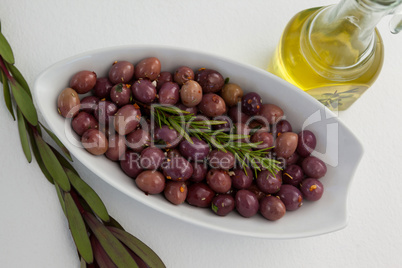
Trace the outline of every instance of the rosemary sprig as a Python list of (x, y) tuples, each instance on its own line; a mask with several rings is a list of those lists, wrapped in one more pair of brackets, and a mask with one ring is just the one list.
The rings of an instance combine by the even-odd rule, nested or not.
[[(78, 251), (82, 267), (87, 267), (87, 263), (102, 267), (111, 267), (107, 265), (121, 267), (144, 267), (144, 263), (148, 267), (165, 267), (160, 258), (148, 246), (124, 230), (119, 223), (109, 215), (104, 204), (96, 193), (79, 175), (69, 161), (72, 161), (70, 153), (57, 137), (57, 136), (39, 122), (29, 87), (22, 75), (14, 64), (14, 57), (11, 47), (0, 30), (0, 81), (3, 85), (5, 103), (14, 121), (16, 112), (19, 132), (23, 151), (29, 163), (32, 161), (32, 153), (44, 175), (50, 183), (54, 184), (62, 209), (68, 221), (70, 230)], [(42, 136), (42, 128), (62, 152), (61, 153), (50, 145)]]
[(213, 130), (212, 126), (226, 123), (226, 121), (208, 120), (197, 120), (196, 116), (173, 106), (158, 105), (154, 104), (151, 108), (154, 122), (157, 122), (160, 126), (163, 124), (175, 129), (179, 133), (187, 140), (192, 143), (193, 143), (189, 136), (193, 136), (204, 140), (209, 143), (212, 147), (216, 148), (225, 152), (229, 151), (234, 155), (236, 159), (244, 169), (249, 165), (257, 172), (263, 168), (268, 170), (273, 174), (282, 169), (278, 166), (280, 162), (274, 159), (268, 157), (270, 148), (255, 150), (261, 142), (257, 143), (245, 142), (241, 140), (251, 137), (248, 135), (243, 135), (230, 133), (226, 133), (221, 130)]

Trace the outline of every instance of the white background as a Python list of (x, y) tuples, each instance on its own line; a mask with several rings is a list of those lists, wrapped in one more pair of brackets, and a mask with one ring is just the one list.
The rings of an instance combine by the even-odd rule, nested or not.
[[(385, 49), (384, 67), (377, 81), (351, 108), (339, 115), (341, 119), (361, 140), (365, 148), (365, 154), (357, 171), (349, 193), (348, 205), (349, 225), (341, 231), (316, 237), (293, 240), (275, 240), (248, 238), (220, 233), (193, 226), (157, 212), (129, 198), (102, 181), (76, 160), (74, 166), (82, 176), (97, 192), (106, 204), (109, 211), (124, 227), (151, 247), (169, 267), (400, 267), (402, 242), (401, 190), (402, 186), (400, 167), (402, 158), (401, 128), (402, 100), (402, 35), (396, 36), (389, 33), (387, 16), (378, 26), (383, 38)], [(312, 0), (264, 1), (195, 0), (179, 1), (163, 0), (137, 1), (19, 0), (0, 0), (0, 15), (2, 31), (13, 47), (17, 65), (31, 86), (39, 73), (52, 64), (67, 57), (96, 48), (128, 44), (166, 44), (209, 52), (265, 69), (287, 22), (295, 13), (306, 8), (330, 4), (337, 1)], [(45, 179), (35, 162), (27, 164), (21, 149), (17, 127), (5, 107), (3, 97), (0, 93), (0, 267), (79, 267), (76, 250), (69, 232), (67, 222), (59, 205), (54, 187)]]

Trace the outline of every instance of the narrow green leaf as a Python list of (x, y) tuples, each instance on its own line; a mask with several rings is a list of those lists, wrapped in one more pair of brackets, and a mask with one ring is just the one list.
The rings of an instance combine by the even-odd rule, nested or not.
[(46, 168), (49, 172), (52, 177), (59, 185), (62, 189), (66, 192), (70, 191), (70, 184), (68, 178), (56, 156), (46, 142), (36, 133), (34, 133), (34, 137), (39, 150), (40, 155)]
[(130, 267), (137, 268), (138, 266), (131, 256), (118, 239), (100, 222), (91, 214), (85, 211), (83, 214), (85, 221), (88, 225), (98, 240), (102, 247), (115, 264), (119, 267)]
[(65, 202), (63, 198), (62, 192), (60, 191), (62, 191), (58, 185), (57, 184), (57, 183), (54, 184), (55, 186), (58, 197), (60, 203), (62, 208), (65, 215), (67, 216), (66, 211)]
[(106, 252), (102, 247), (98, 240), (97, 240), (95, 236), (91, 235), (91, 245), (93, 249), (95, 259), (100, 268), (113, 268), (117, 267), (113, 261), (111, 259)]
[(15, 65), (8, 63), (7, 62), (7, 67), (8, 69), (11, 73), (14, 78), (22, 87), (28, 94), (32, 99), (32, 95), (29, 87), (28, 84), (23, 76), (19, 70)]
[(17, 113), (18, 127), (21, 144), (24, 153), (26, 157), (28, 162), (31, 163), (32, 159), (32, 156), (28, 139), (26, 124), (23, 116), (19, 108), (17, 106)]
[(41, 126), (47, 133), (55, 142), (61, 149), (67, 158), (71, 161), (73, 161), (71, 157), (70, 152), (68, 150), (59, 139), (53, 132), (48, 129), (41, 123), (40, 124)]
[(106, 208), (104, 204), (100, 198), (92, 188), (84, 181), (72, 171), (66, 168), (64, 169), (72, 185), (88, 204), (97, 216), (104, 221), (109, 221), (109, 215)]
[(63, 167), (67, 168), (72, 171), (77, 175), (78, 175), (78, 173), (75, 169), (70, 163), (69, 161), (64, 158), (62, 154), (57, 151), (56, 149), (49, 145), (59, 161)]
[(140, 240), (127, 232), (114, 227), (107, 227), (116, 238), (118, 239), (129, 248), (143, 260), (149, 267), (154, 268), (162, 268), (166, 267), (162, 261), (156, 253), (150, 248)]
[(3, 92), (6, 105), (6, 106), (15, 121), (15, 117), (12, 105), (10, 90), (9, 86), (8, 81), (2, 70), (1, 72), (1, 76), (0, 76), (2, 84), (3, 84)]
[(46, 168), (40, 155), (39, 150), (35, 141), (33, 133), (31, 129), (29, 127), (28, 130), (30, 138), (30, 139), (32, 151), (34, 154), (34, 156), (42, 172), (48, 180), (50, 183), (54, 184), (53, 178), (52, 177), (49, 172)]
[(38, 123), (38, 118), (36, 110), (33, 103), (32, 99), (28, 94), (21, 86), (20, 84), (15, 81), (9, 81), (12, 83), (10, 83), (14, 98), (15, 99), (17, 104), (20, 108), (23, 114), (28, 121), (31, 125), (36, 126)]
[(14, 64), (14, 56), (10, 45), (7, 40), (1, 32), (0, 33), (0, 56), (2, 56), (5, 61), (10, 63), (13, 64)]
[(80, 212), (75, 203), (70, 193), (64, 193), (65, 206), (67, 219), (68, 219), (70, 230), (77, 248), (80, 254), (85, 260), (88, 264), (93, 262), (93, 253), (90, 241), (87, 232), (85, 224)]
[(119, 222), (109, 215), (109, 219), (110, 219), (109, 221), (104, 223), (106, 226), (114, 227), (120, 229), (124, 231), (124, 229), (120, 224)]

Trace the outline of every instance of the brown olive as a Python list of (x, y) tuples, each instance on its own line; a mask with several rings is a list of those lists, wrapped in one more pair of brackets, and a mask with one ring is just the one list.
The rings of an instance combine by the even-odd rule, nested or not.
[(78, 113), (80, 109), (80, 100), (77, 93), (74, 89), (70, 88), (67, 88), (62, 91), (58, 97), (58, 102), (57, 100), (59, 114), (66, 118), (71, 118), (78, 114)]
[(136, 108), (134, 105), (128, 104), (119, 109), (115, 115), (114, 126), (116, 131), (121, 135), (125, 135), (131, 132), (137, 127), (139, 123), (141, 118), (141, 114), (140, 110), (138, 106)]
[(275, 124), (281, 120), (284, 114), (283, 110), (279, 107), (273, 104), (263, 104), (260, 110), (259, 114), (265, 118), (270, 124)]
[(128, 83), (132, 78), (134, 74), (134, 65), (131, 63), (127, 61), (116, 61), (112, 66), (109, 71), (109, 72), (108, 76), (110, 81), (114, 84), (123, 83)]
[(190, 80), (194, 80), (194, 71), (189, 67), (185, 66), (181, 66), (174, 72), (174, 76), (173, 77), (174, 81), (180, 85), (182, 85), (186, 83), (186, 82)]
[(200, 111), (205, 115), (209, 117), (214, 117), (219, 116), (225, 113), (226, 111), (226, 105), (224, 101), (219, 95), (212, 93), (208, 93), (203, 96), (201, 101), (199, 105), (198, 106), (199, 111)]
[(161, 64), (158, 58), (154, 57), (149, 57), (151, 58), (146, 58), (140, 61), (135, 67), (135, 76), (137, 79), (142, 78), (144, 79), (147, 78), (152, 81), (158, 78), (159, 75), (161, 71)]
[(298, 144), (298, 136), (296, 133), (290, 132), (286, 132), (279, 135), (276, 140), (276, 145), (274, 149), (278, 157), (288, 158), (289, 157), (295, 152)]
[(180, 94), (181, 99), (182, 103), (183, 104), (188, 107), (192, 107), (196, 106), (201, 102), (203, 97), (202, 90), (201, 86), (197, 82), (193, 80), (189, 80), (181, 87)]
[(222, 90), (221, 93), (222, 98), (224, 99), (226, 104), (230, 107), (237, 105), (238, 102), (240, 102), (243, 96), (243, 91), (239, 85), (233, 83), (229, 83), (225, 85)]
[(137, 177), (135, 181), (136, 185), (144, 192), (147, 194), (158, 194), (162, 192), (164, 190), (165, 186), (165, 178), (161, 172), (153, 170), (148, 170), (141, 172)]
[(88, 129), (83, 135), (81, 139), (82, 144), (85, 149), (89, 152), (94, 155), (101, 155), (105, 153), (108, 149), (108, 141), (104, 133), (97, 129)]
[(187, 187), (186, 183), (178, 181), (168, 181), (164, 190), (164, 194), (167, 200), (176, 205), (178, 205), (182, 203), (186, 200), (187, 194)]
[(105, 154), (105, 156), (109, 159), (113, 161), (116, 161), (121, 160), (122, 157), (126, 151), (127, 147), (126, 145), (126, 141), (125, 137), (117, 134), (109, 136), (108, 141), (108, 149)]
[(97, 80), (97, 76), (95, 72), (85, 70), (77, 73), (71, 78), (69, 86), (75, 90), (76, 90), (76, 92), (80, 94), (84, 94), (88, 92), (92, 89), (93, 89), (95, 85)]

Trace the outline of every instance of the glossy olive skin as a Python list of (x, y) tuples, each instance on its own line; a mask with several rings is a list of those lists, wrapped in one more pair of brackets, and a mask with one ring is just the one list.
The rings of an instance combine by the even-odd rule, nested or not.
[(227, 170), (233, 168), (235, 163), (235, 159), (234, 155), (230, 152), (229, 151), (225, 152), (217, 149), (215, 149), (210, 152), (209, 151), (208, 157), (209, 165), (213, 168), (223, 169)]
[(138, 153), (131, 150), (126, 150), (125, 155), (124, 153), (122, 159), (120, 159), (120, 166), (124, 173), (130, 177), (134, 178), (138, 176), (143, 170), (140, 165), (140, 156)]
[(296, 150), (298, 143), (298, 136), (296, 133), (290, 132), (285, 132), (278, 136), (276, 140), (276, 144), (274, 150), (278, 157), (281, 157), (286, 158), (291, 156)]
[(273, 135), (267, 132), (257, 132), (251, 136), (251, 141), (252, 143), (256, 143), (261, 142), (255, 149), (255, 150), (266, 149), (272, 147), (274, 144), (274, 140)]
[(117, 105), (112, 102), (105, 100), (101, 100), (95, 108), (94, 111), (94, 115), (95, 117), (101, 125), (107, 125), (112, 117), (114, 116), (118, 109)]
[(150, 145), (151, 141), (151, 136), (149, 132), (142, 129), (137, 129), (127, 134), (126, 138), (127, 146), (131, 149), (136, 152), (141, 152), (145, 147)]
[(171, 73), (169, 72), (164, 71), (160, 73), (156, 80), (157, 82), (156, 90), (157, 89), (159, 91), (161, 87), (162, 87), (164, 83), (168, 82), (172, 82), (173, 81), (173, 77)]
[(274, 125), (274, 129), (273, 131), (275, 134), (288, 132), (292, 132), (292, 127), (290, 123), (286, 120), (281, 120), (276, 124)]
[(199, 111), (205, 115), (209, 117), (214, 117), (219, 116), (225, 113), (226, 111), (226, 105), (224, 101), (219, 95), (213, 93), (209, 93), (204, 95), (203, 95), (202, 99), (198, 106)]
[(187, 160), (182, 157), (174, 157), (172, 158), (165, 159), (165, 160), (162, 164), (162, 166), (163, 172), (167, 179), (175, 181), (185, 181), (189, 179), (192, 175), (193, 173), (193, 167)]
[(261, 109), (262, 104), (262, 100), (259, 94), (258, 94), (254, 92), (249, 92), (242, 97), (241, 106), (242, 104), (242, 111), (246, 114), (250, 116), (252, 116), (258, 114)]
[(159, 91), (159, 103), (164, 104), (170, 105), (174, 105), (179, 101), (180, 97), (179, 93), (180, 89), (177, 83), (169, 82), (165, 82)]
[(141, 118), (141, 114), (140, 110), (133, 105), (127, 104), (119, 109), (116, 113), (115, 115), (114, 126), (116, 131), (121, 135), (125, 135), (131, 132), (137, 127), (139, 123)]
[(194, 72), (190, 67), (184, 66), (182, 66), (175, 70), (173, 78), (175, 82), (181, 85), (185, 84), (186, 82), (190, 80), (194, 80)]
[(80, 107), (80, 100), (77, 93), (74, 89), (71, 88), (67, 88), (62, 91), (58, 97), (57, 103), (58, 109), (59, 114), (66, 118), (71, 118), (78, 114)]
[(232, 185), (231, 179), (227, 172), (225, 170), (219, 169), (213, 169), (209, 170), (206, 177), (206, 181), (207, 183), (211, 188), (213, 190), (217, 193), (225, 193), (231, 189), (231, 183)]
[(107, 98), (110, 96), (110, 92), (114, 84), (110, 81), (108, 77), (100, 77), (102, 78), (98, 78), (95, 85), (93, 89), (93, 94), (100, 99)]
[(300, 185), (300, 191), (302, 192), (304, 199), (311, 201), (316, 201), (320, 199), (321, 199), (322, 195), (323, 195), (324, 187), (322, 183), (317, 179), (311, 178), (307, 178), (302, 181)]
[(275, 124), (281, 120), (284, 114), (283, 110), (278, 106), (273, 104), (262, 104), (259, 114), (265, 118), (270, 124)]
[(211, 206), (212, 201), (213, 197), (214, 199), (215, 193), (209, 186), (204, 183), (200, 182), (201, 183), (195, 183), (189, 186), (188, 188), (188, 192), (186, 200), (189, 204), (194, 206), (207, 208)]
[(302, 203), (303, 199), (302, 194), (299, 189), (294, 186), (285, 184), (283, 185), (282, 185), (280, 190), (276, 194), (281, 200), (284, 204), (286, 208), (286, 210), (291, 211), (293, 211), (299, 209), (302, 205)]
[(286, 212), (286, 208), (284, 204), (279, 198), (272, 196), (265, 196), (260, 202), (260, 212), (262, 216), (271, 221), (275, 221), (278, 220), (284, 216)]
[(181, 204), (186, 200), (188, 189), (186, 183), (183, 182), (167, 181), (165, 186), (164, 193), (165, 198), (173, 204), (177, 205)]
[(303, 170), (307, 177), (318, 179), (324, 176), (325, 176), (326, 172), (327, 172), (327, 168), (324, 162), (321, 160), (313, 156), (309, 156), (303, 160), (302, 165)]
[(111, 68), (109, 70), (109, 74), (108, 76), (110, 81), (114, 84), (123, 83), (127, 83), (133, 78), (134, 72), (134, 65), (131, 63), (127, 61), (117, 61), (117, 62), (113, 64)]
[(262, 170), (264, 171), (259, 172), (256, 181), (257, 185), (261, 191), (262, 191), (267, 194), (273, 194), (277, 192), (278, 192), (281, 187), (282, 183), (282, 172), (277, 172), (274, 176), (271, 172), (267, 170)]
[(298, 187), (304, 177), (304, 173), (302, 169), (299, 165), (292, 164), (287, 166), (286, 167), (283, 172), (282, 179), (284, 184), (288, 184)]
[(80, 107), (81, 111), (86, 112), (90, 114), (93, 114), (95, 109), (97, 106), (100, 100), (98, 97), (94, 96), (88, 96), (81, 99), (80, 103)]
[(197, 71), (195, 75), (195, 79), (201, 86), (204, 93), (215, 93), (221, 90), (224, 85), (224, 79), (222, 75), (218, 72), (214, 70), (202, 68)]
[(202, 100), (203, 98), (203, 94), (201, 86), (195, 81), (194, 80), (190, 80), (183, 84), (180, 91), (181, 102), (187, 107), (194, 107), (198, 105)]
[(149, 79), (139, 79), (133, 83), (132, 88), (131, 86), (133, 96), (135, 99), (139, 101), (147, 104), (152, 103), (155, 99), (157, 94), (156, 93), (156, 88)]
[(154, 140), (157, 141), (161, 142), (163, 144), (157, 144), (157, 147), (165, 149), (166, 148), (174, 148), (181, 142), (182, 138), (179, 134), (175, 129), (172, 129), (165, 125), (162, 125), (162, 127), (156, 127), (154, 131)]
[(147, 194), (157, 194), (162, 193), (165, 187), (165, 178), (161, 172), (153, 170), (145, 170), (139, 174), (135, 180), (136, 185), (144, 192)]
[(72, 123), (72, 127), (75, 132), (80, 136), (82, 136), (86, 130), (90, 129), (98, 129), (98, 122), (93, 115), (90, 114), (85, 112), (79, 112), (77, 116), (73, 118)]
[(238, 168), (234, 170), (234, 174), (231, 176), (232, 182), (232, 186), (237, 189), (246, 189), (250, 187), (253, 181), (253, 172), (250, 167), (246, 167), (246, 173), (243, 168)]
[(241, 123), (246, 124), (250, 117), (241, 111), (241, 107), (240, 105), (236, 105), (236, 106), (231, 107), (228, 112), (228, 116), (232, 119), (234, 123)]
[(190, 160), (191, 161), (201, 161), (209, 155), (210, 149), (209, 145), (205, 141), (201, 139), (201, 140), (195, 137), (190, 138), (192, 142), (191, 144), (188, 140), (184, 140), (180, 143), (179, 147), (181, 155)]
[(92, 89), (93, 89), (96, 83), (97, 77), (96, 73), (92, 71), (85, 70), (77, 73), (71, 78), (69, 86), (75, 90), (78, 94), (84, 94), (88, 92)]
[(220, 216), (225, 216), (231, 212), (235, 207), (235, 201), (233, 197), (229, 194), (220, 194), (216, 196), (215, 196), (212, 201), (211, 207), (214, 213)]
[(252, 217), (253, 216), (258, 212), (259, 208), (259, 204), (257, 196), (252, 192), (247, 190), (242, 189), (237, 192), (235, 196), (235, 201), (236, 209), (240, 215), (246, 218)]
[(299, 138), (298, 142), (297, 151), (301, 157), (308, 157), (316, 147), (317, 141), (314, 133), (308, 130), (303, 130), (298, 134)]
[(127, 86), (131, 86), (130, 85), (119, 83), (121, 84), (116, 84), (111, 90), (110, 95), (110, 99), (117, 105), (121, 107), (129, 103), (130, 103), (131, 91), (131, 89)]
[(222, 89), (221, 96), (224, 100), (227, 106), (231, 107), (237, 105), (241, 100), (243, 96), (243, 91), (239, 85), (232, 83), (228, 83), (227, 85), (226, 83)]
[(206, 177), (208, 170), (208, 169), (207, 165), (203, 162), (192, 162), (193, 169), (193, 173), (191, 177), (190, 176), (190, 181), (195, 182), (199, 182), (203, 181)]
[(105, 153), (108, 149), (108, 141), (105, 135), (100, 131), (96, 129), (88, 129), (82, 136), (81, 141), (84, 148), (89, 152), (94, 155), (101, 155)]
[(158, 169), (162, 163), (165, 157), (164, 153), (161, 149), (153, 147), (148, 147), (141, 152), (141, 157), (140, 162), (141, 166), (143, 169), (154, 170)]
[(125, 137), (120, 135), (112, 135), (108, 137), (108, 149), (105, 154), (105, 156), (109, 159), (113, 161), (117, 161), (121, 160), (122, 157), (126, 151), (127, 147), (125, 141)]
[(158, 78), (159, 75), (161, 71), (161, 63), (158, 58), (154, 57), (150, 57), (142, 60), (136, 64), (135, 69), (135, 75), (136, 79), (145, 78), (146, 78), (152, 81)]

